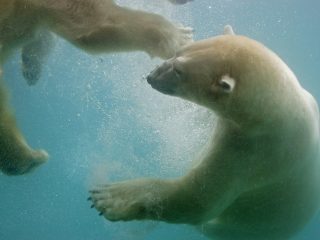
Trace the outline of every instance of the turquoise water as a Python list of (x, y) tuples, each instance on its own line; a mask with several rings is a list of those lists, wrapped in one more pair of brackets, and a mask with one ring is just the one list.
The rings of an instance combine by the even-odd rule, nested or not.
[[(0, 176), (0, 240), (100, 240), (104, 239), (121, 240), (151, 239), (194, 240), (207, 239), (188, 226), (149, 222), (111, 223), (99, 216), (86, 200), (90, 187), (103, 182), (150, 176), (168, 177), (182, 175), (192, 164), (192, 159), (198, 152), (206, 141), (213, 118), (206, 110), (180, 100), (162, 95), (150, 88), (143, 77), (162, 61), (155, 59), (151, 60), (145, 53), (127, 53), (92, 56), (85, 54), (57, 37), (55, 47), (46, 65), (40, 82), (34, 87), (27, 86), (21, 74), (18, 54), (12, 57), (5, 66), (4, 76), (11, 93), (11, 100), (18, 122), (30, 144), (34, 147), (45, 148), (50, 154), (50, 161), (31, 174), (17, 177)], [(201, 39), (220, 34), (225, 24), (231, 24), (236, 32), (261, 41), (280, 55), (295, 72), (302, 85), (320, 101), (320, 86), (317, 75), (320, 65), (320, 27), (319, 1), (285, 0), (271, 0), (267, 1), (251, 0), (226, 0), (222, 1), (198, 0), (184, 6), (173, 6), (159, 0), (121, 0), (122, 4), (160, 13), (175, 21), (191, 26), (195, 29), (195, 39)], [(311, 240), (320, 239), (320, 214), (294, 240)]]

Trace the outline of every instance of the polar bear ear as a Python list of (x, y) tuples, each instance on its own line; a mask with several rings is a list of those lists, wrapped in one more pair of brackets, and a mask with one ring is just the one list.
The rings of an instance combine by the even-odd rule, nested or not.
[(235, 79), (234, 79), (227, 75), (223, 75), (218, 84), (220, 89), (224, 92), (227, 93), (231, 93), (233, 91), (236, 84), (236, 83)]
[(235, 35), (235, 34), (231, 25), (228, 25), (224, 26), (224, 35)]

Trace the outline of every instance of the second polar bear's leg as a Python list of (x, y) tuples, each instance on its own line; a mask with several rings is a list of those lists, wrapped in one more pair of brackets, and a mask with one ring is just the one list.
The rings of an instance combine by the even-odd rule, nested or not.
[(95, 53), (108, 52), (131, 51), (142, 51), (146, 52), (151, 56), (155, 56), (163, 58), (171, 58), (179, 48), (192, 41), (192, 31), (190, 28), (178, 27), (173, 24), (160, 15), (132, 9), (116, 5), (113, 1), (90, 1), (90, 5), (87, 0), (72, 1), (70, 0), (66, 1), (58, 0), (45, 7), (48, 14), (45, 17), (51, 29), (84, 50)]
[(53, 38), (52, 34), (49, 32), (44, 30), (40, 30), (37, 34), (34, 39), (30, 42), (23, 46), (21, 55), (22, 63), (22, 72), (24, 77), (29, 85), (35, 85), (38, 81), (41, 75), (42, 67), (45, 61), (47, 56), (49, 53), (52, 46)]
[(43, 150), (34, 150), (30, 148), (16, 125), (16, 121), (8, 105), (7, 94), (4, 84), (3, 80), (0, 79), (0, 142), (0, 170), (6, 174), (11, 175), (17, 175), (26, 173), (43, 163), (47, 160), (48, 154)]

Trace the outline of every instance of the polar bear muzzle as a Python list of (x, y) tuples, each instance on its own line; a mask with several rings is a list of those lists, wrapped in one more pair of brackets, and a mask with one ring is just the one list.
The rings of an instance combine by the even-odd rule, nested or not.
[(181, 81), (183, 80), (182, 73), (182, 72), (175, 67), (173, 63), (173, 60), (168, 60), (154, 70), (147, 76), (147, 80), (150, 85), (155, 89), (165, 94), (174, 96), (178, 95), (179, 89), (181, 85)]

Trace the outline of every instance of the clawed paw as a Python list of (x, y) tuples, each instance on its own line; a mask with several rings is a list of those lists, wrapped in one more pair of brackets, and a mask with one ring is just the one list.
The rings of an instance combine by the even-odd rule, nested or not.
[(92, 202), (91, 207), (96, 209), (99, 213), (99, 215), (103, 215), (107, 219), (111, 221), (127, 221), (137, 219), (145, 219), (152, 215), (158, 205), (157, 202), (158, 202), (152, 190), (152, 186), (147, 184), (147, 185), (142, 181), (127, 181), (113, 184), (109, 184), (98, 187), (90, 191), (90, 197), (87, 199)]
[(130, 196), (125, 196), (129, 193), (122, 188), (125, 186), (120, 186), (116, 184), (114, 185), (97, 188), (91, 191), (90, 192), (91, 196), (89, 199), (92, 203), (91, 207), (96, 208), (100, 215), (103, 215), (107, 219), (111, 221), (128, 220), (134, 219), (136, 217), (135, 210), (135, 206), (136, 202), (132, 200)]
[(41, 64), (38, 62), (33, 60), (26, 57), (23, 60), (22, 69), (22, 73), (27, 82), (28, 85), (31, 86), (36, 84), (40, 78), (41, 74)]
[(193, 35), (194, 31), (193, 28), (189, 27), (185, 27), (181, 26), (180, 25), (179, 30), (181, 34), (181, 38), (179, 44), (181, 48), (183, 46), (189, 44), (193, 42)]
[(157, 56), (164, 59), (168, 59), (174, 56), (178, 50), (179, 50), (184, 46), (189, 44), (193, 42), (193, 29), (189, 27), (185, 27), (182, 25), (173, 25), (168, 22), (163, 22), (164, 20), (157, 23), (157, 28), (153, 28), (150, 32), (150, 36), (152, 36), (155, 41), (154, 45), (149, 53), (152, 56)]
[(173, 57), (177, 51), (181, 49), (184, 46), (189, 44), (193, 42), (193, 29), (189, 27), (185, 27), (181, 25), (177, 26), (175, 26), (175, 31), (172, 32), (171, 40), (168, 38), (170, 41), (163, 45), (162, 48), (164, 49), (162, 58), (167, 59)]

